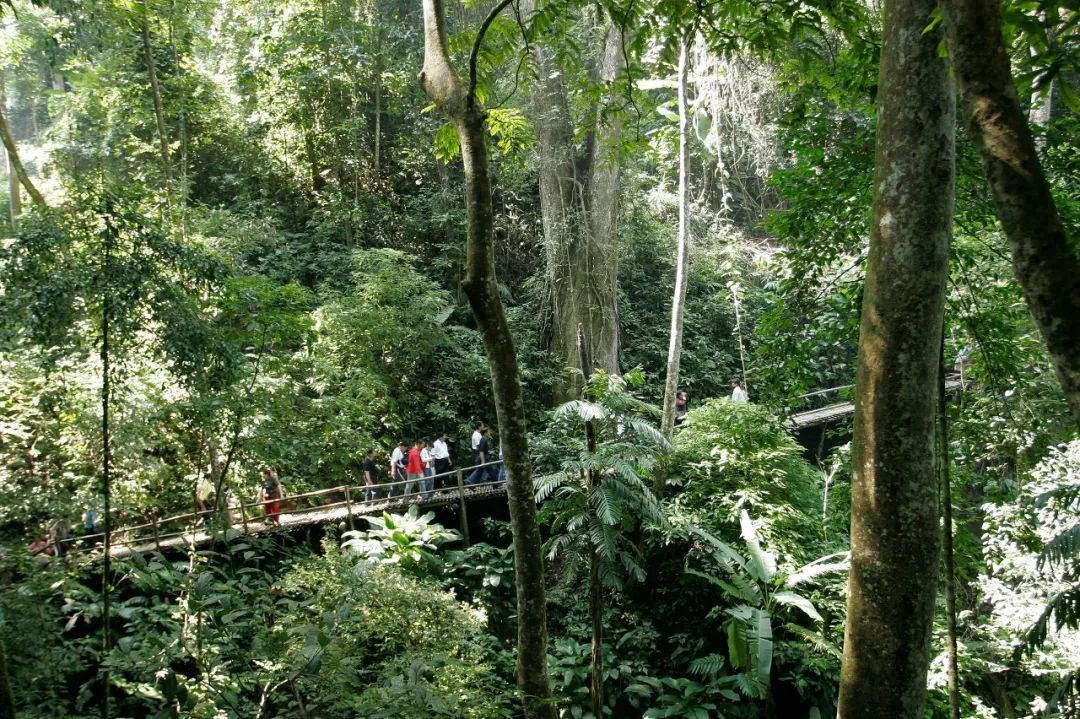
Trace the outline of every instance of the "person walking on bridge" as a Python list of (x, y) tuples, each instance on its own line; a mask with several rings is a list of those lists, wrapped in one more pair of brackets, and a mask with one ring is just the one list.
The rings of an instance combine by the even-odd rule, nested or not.
[(742, 380), (738, 378), (734, 378), (731, 382), (732, 389), (731, 400), (735, 402), (748, 402), (748, 394)]
[(434, 476), (435, 472), (434, 465), (434, 460), (432, 456), (431, 450), (426, 440), (421, 440), (420, 445), (420, 457), (423, 468), (423, 479), (421, 488), (426, 499), (434, 490)]
[(485, 467), (484, 465), (491, 460), (490, 446), (488, 438), (488, 429), (482, 426), (479, 430), (481, 438), (477, 446), (474, 460), (476, 467), (465, 482), (471, 486), (483, 481), (486, 476), (489, 481), (494, 481), (497, 476), (494, 465)]
[(264, 504), (264, 509), (268, 524), (280, 525), (281, 501), (284, 496), (284, 492), (276, 471), (272, 468), (262, 471), (262, 485), (260, 491), (260, 499)]
[(365, 458), (362, 465), (365, 485), (367, 488), (365, 491), (365, 501), (371, 501), (377, 498), (377, 492), (373, 487), (378, 484), (378, 468), (375, 459), (375, 448), (368, 448)]
[[(390, 472), (391, 482), (402, 482), (406, 480), (405, 471), (405, 442), (399, 441), (391, 455), (390, 466)], [(391, 486), (388, 490), (387, 497), (395, 495), (395, 487)]]
[(424, 469), (420, 448), (421, 442), (417, 439), (409, 451), (406, 468), (407, 478), (404, 494), (407, 498), (412, 492), (414, 487), (418, 485), (422, 489), (423, 485)]
[[(446, 432), (441, 432), (432, 444), (431, 455), (434, 461), (435, 475), (442, 475), (451, 471), (453, 464), (447, 444), (447, 436)], [(445, 486), (447, 480), (444, 478), (443, 482)]]

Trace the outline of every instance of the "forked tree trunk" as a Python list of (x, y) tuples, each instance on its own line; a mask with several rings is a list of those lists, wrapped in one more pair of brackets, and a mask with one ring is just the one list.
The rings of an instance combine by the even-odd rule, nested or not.
[(936, 0), (889, 0), (885, 3), (871, 238), (861, 317), (852, 464), (851, 570), (838, 710), (839, 719), (923, 719), (938, 571), (939, 551), (935, 431), (938, 368), (953, 207), (954, 163), (954, 106), (947, 65), (937, 54), (941, 30), (925, 31)]
[[(46, 203), (43, 196), (30, 179), (19, 157), (15, 141), (6, 117), (6, 95), (4, 91), (2, 75), (0, 78), (0, 138), (6, 151), (9, 170), (23, 187), (34, 203), (40, 208), (46, 208)], [(12, 194), (13, 201), (17, 204), (21, 213), (21, 203), (17, 197), (17, 186)]]
[[(689, 258), (689, 198), (688, 175), (689, 151), (688, 144), (689, 126), (687, 94), (689, 44), (692, 38), (683, 37), (680, 42), (678, 76), (679, 152), (679, 197), (676, 272), (672, 309), (661, 429), (664, 435), (670, 437), (674, 430), (676, 395), (678, 390), (683, 334), (683, 326)], [(663, 491), (662, 479), (658, 479), (654, 489), (659, 496)]]
[[(443, 0), (423, 0), (425, 57), (419, 80), (426, 93), (455, 126), (459, 138), (465, 174), (467, 214), (467, 272), (463, 285), (485, 343), (508, 478), (507, 489), (513, 537), (518, 618), (517, 683), (523, 695), (524, 716), (528, 719), (556, 719), (548, 681), (546, 657), (547, 637), (544, 570), (531, 474), (524, 409), (515, 347), (497, 286), (494, 263), (493, 220), (485, 115), (474, 95), (474, 86), (466, 89), (449, 62)], [(509, 0), (502, 1), (495, 12), (507, 6)]]
[(148, 79), (151, 91), (158, 134), (160, 154), (166, 185), (166, 192), (171, 204), (173, 179), (170, 154), (168, 133), (165, 122), (162, 97), (157, 77), (149, 26), (149, 9), (144, 0), (142, 2), (141, 29), (144, 57), (147, 67)]
[[(539, 149), (538, 177), (545, 242), (546, 279), (551, 321), (550, 346), (566, 365), (581, 369), (584, 376), (596, 367), (617, 375), (619, 368), (619, 338), (617, 304), (617, 259), (616, 224), (620, 169), (619, 144), (623, 127), (616, 113), (604, 112), (612, 100), (610, 88), (598, 102), (586, 154), (578, 156), (566, 87), (552, 51), (538, 42), (533, 49), (538, 75), (531, 102)], [(622, 33), (608, 21), (596, 79), (609, 88), (623, 62)], [(577, 345), (578, 326), (584, 327), (589, 353), (586, 360), (581, 360)], [(567, 382), (559, 389), (559, 400), (575, 397), (579, 387), (577, 382)], [(532, 0), (524, 0), (520, 11), (529, 17), (535, 12)]]
[(1076, 422), (1080, 427), (1080, 258), (1070, 245), (1038, 158), (1037, 150), (1016, 93), (1003, 38), (1000, 6), (995, 0), (942, 0), (949, 45), (969, 131), (978, 145), (996, 207), (996, 211), (1010, 246), (1014, 270), (1030, 310), (1046, 344), (1059, 382)]

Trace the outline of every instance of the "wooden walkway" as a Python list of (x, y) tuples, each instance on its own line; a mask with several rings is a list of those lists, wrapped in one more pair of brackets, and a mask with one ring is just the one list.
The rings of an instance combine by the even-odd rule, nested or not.
[[(789, 417), (788, 424), (795, 431), (831, 423), (853, 415), (855, 410), (853, 402), (842, 402), (828, 405), (823, 407), (794, 414)], [(970, 380), (966, 381), (958, 374), (947, 374), (945, 382), (946, 392), (952, 393), (963, 389)]]
[[(291, 507), (283, 510), (276, 523), (269, 522), (263, 513), (263, 503), (237, 503), (217, 515), (218, 521), (227, 515), (229, 528), (245, 535), (255, 535), (285, 532), (312, 525), (348, 523), (359, 529), (366, 529), (366, 523), (355, 521), (366, 516), (406, 512), (412, 506), (426, 509), (444, 506), (457, 506), (464, 542), (469, 543), (467, 513), (467, 503), (505, 496), (505, 482), (486, 482), (469, 485), (464, 481), (476, 467), (467, 467), (430, 478), (433, 482), (441, 480), (448, 486), (428, 492), (412, 492), (410, 496), (404, 496), (405, 485), (420, 483), (414, 480), (386, 483), (370, 488), (364, 486), (339, 486), (288, 497), (283, 501)], [(117, 558), (160, 550), (205, 547), (221, 537), (222, 529), (216, 531), (202, 523), (215, 521), (215, 512), (211, 510), (174, 516), (134, 526), (117, 527), (110, 539), (110, 555)], [(65, 554), (100, 556), (105, 534), (92, 534), (68, 541)], [(369, 500), (364, 499), (369, 488), (382, 496)], [(497, 471), (501, 461), (480, 465)]]

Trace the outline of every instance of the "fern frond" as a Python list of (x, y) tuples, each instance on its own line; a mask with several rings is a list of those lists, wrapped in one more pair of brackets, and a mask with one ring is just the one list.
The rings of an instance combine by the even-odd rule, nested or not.
[(1051, 622), (1060, 628), (1077, 629), (1080, 625), (1080, 583), (1077, 583), (1051, 598), (1040, 616), (1024, 634), (1021, 639), (1021, 643), (1014, 651), (1013, 657), (1016, 662), (1024, 655), (1035, 651), (1044, 644), (1049, 633)]
[(714, 678), (720, 675), (723, 670), (726, 662), (722, 654), (713, 653), (693, 660), (689, 666), (689, 670), (692, 675), (703, 676), (709, 678)]
[(1080, 523), (1078, 523), (1056, 535), (1046, 546), (1040, 555), (1037, 564), (1040, 569), (1046, 564), (1055, 565), (1073, 558), (1080, 558)]
[(819, 632), (791, 623), (783, 625), (786, 630), (798, 636), (812, 648), (822, 653), (833, 657), (838, 660), (842, 658), (842, 653), (839, 647), (829, 641), (822, 635)]

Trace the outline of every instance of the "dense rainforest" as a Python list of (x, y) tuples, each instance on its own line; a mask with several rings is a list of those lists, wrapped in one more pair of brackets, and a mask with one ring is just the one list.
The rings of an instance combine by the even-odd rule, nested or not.
[(1072, 0), (733, 0), (689, 3), (664, 0), (0, 0), (0, 128), (8, 187), (0, 193), (0, 716), (246, 719), (338, 717), (864, 719), (1080, 717), (1080, 10)]

